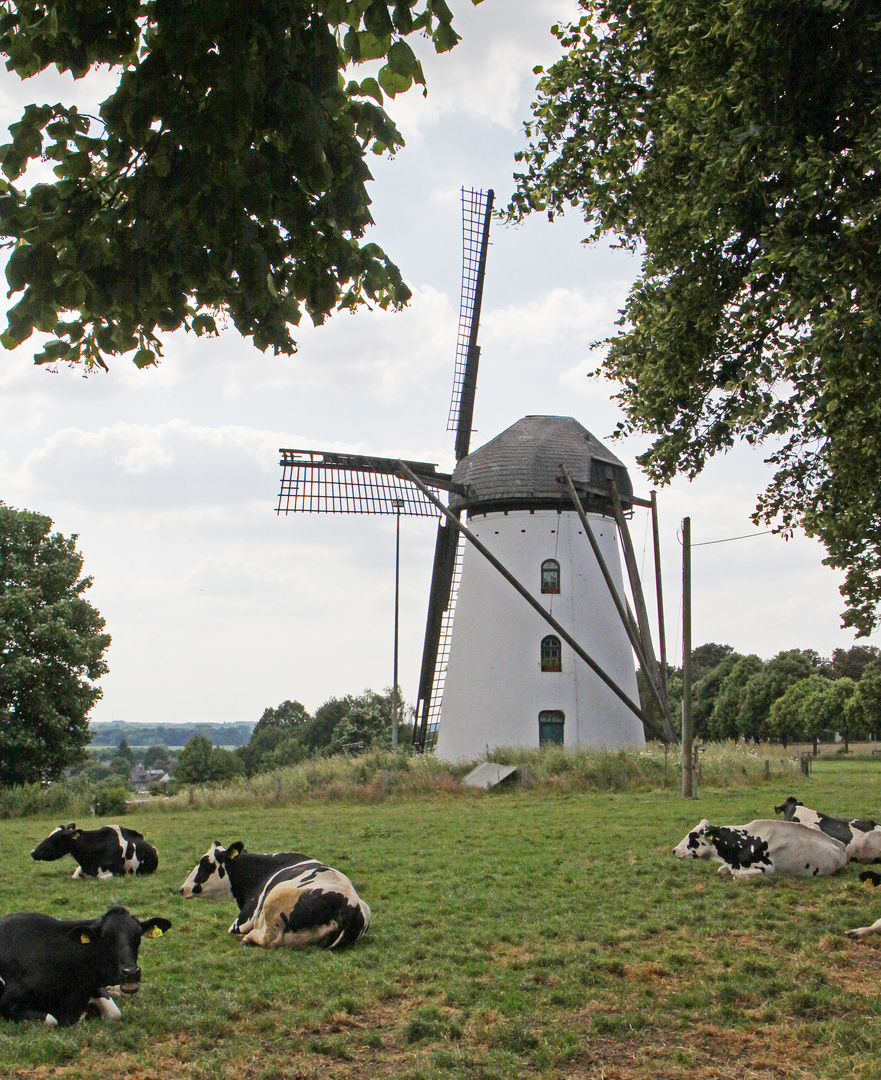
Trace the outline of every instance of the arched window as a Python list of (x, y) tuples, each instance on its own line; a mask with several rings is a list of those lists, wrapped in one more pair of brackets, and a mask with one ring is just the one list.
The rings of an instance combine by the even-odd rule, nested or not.
[(557, 710), (548, 710), (539, 712), (539, 746), (548, 745), (564, 745), (564, 712)]
[(561, 672), (561, 642), (559, 638), (550, 634), (541, 640), (541, 672)]
[(547, 559), (541, 563), (541, 593), (560, 594), (560, 565), (558, 561), (554, 559)]

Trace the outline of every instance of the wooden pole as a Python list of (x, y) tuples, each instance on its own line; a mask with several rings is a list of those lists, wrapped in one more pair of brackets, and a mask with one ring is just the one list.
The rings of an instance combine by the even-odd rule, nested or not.
[(667, 665), (666, 642), (660, 550), (659, 529), (656, 492), (653, 490), (650, 495), (655, 571), (656, 596), (658, 620), (659, 640), (659, 655), (661, 684), (666, 694), (667, 688)]
[(682, 798), (694, 798), (693, 723), (691, 693), (691, 653), (692, 649), (691, 636), (691, 531), (690, 518), (686, 517), (682, 523), (682, 540), (683, 550), (682, 573), (682, 588), (683, 660), (682, 673), (683, 687), (682, 710)]
[(612, 481), (609, 486), (615, 517), (617, 523), (633, 599), (636, 610), (638, 626), (646, 661), (643, 669), (661, 703), (662, 725), (667, 739), (672, 742), (676, 742), (676, 735), (672, 725), (670, 708), (660, 680), (659, 669), (652, 642), (647, 610), (632, 541), (616, 484)]

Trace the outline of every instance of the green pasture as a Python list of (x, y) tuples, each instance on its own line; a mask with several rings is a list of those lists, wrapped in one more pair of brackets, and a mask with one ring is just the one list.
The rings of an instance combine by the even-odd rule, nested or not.
[[(775, 779), (728, 791), (704, 787), (695, 802), (661, 791), (553, 794), (522, 789), (418, 799), (394, 797), (368, 804), (314, 801), (297, 807), (185, 808), (128, 814), (125, 823), (142, 830), (160, 849), (160, 870), (150, 879), (99, 881), (72, 880), (73, 861), (34, 864), (28, 851), (60, 821), (37, 817), (0, 821), (0, 911), (41, 910), (61, 917), (94, 916), (121, 902), (140, 918), (162, 915), (174, 923), (169, 935), (142, 944), (143, 990), (120, 1004), (124, 1017), (117, 1025), (91, 1021), (63, 1031), (0, 1021), (0, 1076), (20, 1078), (267, 1080), (286, 1077), (507, 1080), (512, 1077), (581, 1077), (599, 1080), (804, 1078), (874, 1080), (881, 1072), (881, 937), (853, 943), (842, 932), (881, 917), (881, 892), (861, 886), (856, 865), (831, 878), (723, 882), (710, 864), (674, 861), (671, 849), (702, 816), (726, 824), (773, 816), (773, 806), (791, 794), (827, 812), (881, 818), (881, 760), (820, 761), (810, 779)], [(175, 890), (213, 839), (228, 843), (241, 838), (252, 851), (302, 850), (346, 871), (373, 912), (372, 928), (359, 945), (344, 953), (247, 950), (226, 934), (235, 906), (181, 898)]]

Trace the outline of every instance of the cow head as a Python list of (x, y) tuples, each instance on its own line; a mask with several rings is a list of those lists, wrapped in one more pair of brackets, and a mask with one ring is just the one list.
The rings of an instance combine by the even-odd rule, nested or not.
[(703, 819), (694, 830), (690, 831), (673, 851), (674, 856), (680, 859), (695, 858), (709, 858), (714, 851), (713, 843), (717, 835), (717, 828), (710, 825), (708, 819)]
[(143, 936), (160, 937), (172, 927), (170, 921), (163, 918), (152, 918), (145, 921), (138, 920), (123, 907), (113, 907), (98, 919), (75, 924), (69, 931), (69, 937), (89, 950), (89, 965), (97, 986), (119, 986), (123, 993), (132, 994), (138, 992), (141, 976), (141, 970), (137, 963), (140, 944)]
[(796, 812), (796, 808), (804, 804), (790, 795), (781, 805), (774, 807), (775, 813), (780, 813), (784, 815), (784, 819), (788, 821), (792, 821)]
[(228, 868), (230, 862), (240, 855), (244, 847), (243, 842), (238, 841), (225, 848), (215, 841), (187, 878), (179, 890), (181, 895), (188, 898), (195, 896), (212, 899), (231, 899), (233, 894), (229, 879)]
[(36, 847), (31, 851), (31, 857), (38, 861), (53, 861), (71, 853), (72, 842), (79, 837), (81, 831), (77, 829), (75, 822), (68, 825), (62, 825), (57, 828)]

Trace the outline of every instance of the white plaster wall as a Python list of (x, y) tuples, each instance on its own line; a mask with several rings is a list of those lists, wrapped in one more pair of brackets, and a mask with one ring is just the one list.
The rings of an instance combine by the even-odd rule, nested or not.
[[(613, 748), (645, 745), (642, 724), (563, 641), (561, 673), (540, 671), (540, 641), (554, 631), (470, 543), (466, 546), (455, 614), (436, 752), (444, 760), (471, 760), (502, 746), (538, 747), (540, 710), (561, 710), (565, 715), (564, 737), (566, 746), (584, 744)], [(467, 526), (519, 581), (540, 601), (633, 701), (638, 701), (633, 654), (578, 516), (574, 512), (520, 511), (475, 516)], [(588, 516), (619, 593), (623, 593), (615, 523), (598, 515)], [(540, 566), (548, 558), (556, 558), (561, 567), (561, 594), (540, 593)]]

